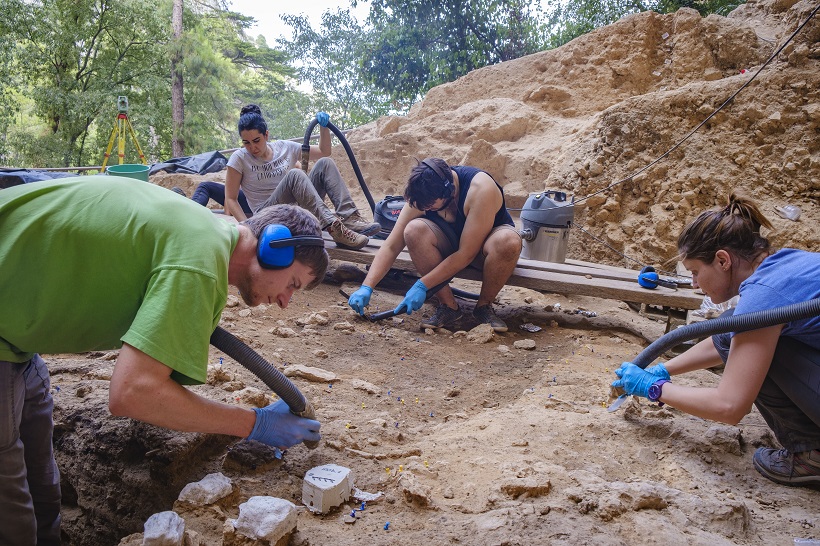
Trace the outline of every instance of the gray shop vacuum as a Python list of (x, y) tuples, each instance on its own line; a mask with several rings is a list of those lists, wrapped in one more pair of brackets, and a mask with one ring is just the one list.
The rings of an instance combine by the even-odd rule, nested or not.
[(527, 259), (558, 263), (564, 263), (566, 256), (566, 251), (570, 228), (574, 218), (574, 198), (568, 202), (566, 193), (558, 191), (545, 191), (543, 192), (530, 194), (521, 211), (520, 217), (522, 224), (521, 234), (523, 241), (522, 258)]

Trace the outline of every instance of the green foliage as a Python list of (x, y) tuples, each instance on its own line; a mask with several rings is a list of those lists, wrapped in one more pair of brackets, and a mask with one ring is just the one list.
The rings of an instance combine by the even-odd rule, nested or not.
[[(27, 136), (22, 155), (25, 164), (36, 166), (49, 166), (81, 164), (89, 158), (86, 142), (90, 127), (108, 101), (114, 102), (117, 95), (136, 86), (151, 92), (147, 85), (151, 82), (159, 47), (154, 37), (163, 24), (154, 5), (146, 0), (79, 2), (71, 0), (52, 0), (32, 1), (0, 0), (0, 10), (9, 15), (8, 23), (10, 36), (15, 42), (12, 60), (20, 79), (19, 84), (34, 103), (33, 113), (43, 122), (42, 130)], [(136, 26), (134, 20), (142, 21)]]
[(368, 22), (371, 28), (368, 37), (369, 45), (363, 52), (362, 67), (366, 80), (396, 99), (414, 102), (431, 87), (456, 79), (477, 68), (512, 59), (543, 49), (546, 43), (547, 28), (542, 19), (539, 7), (524, 0), (421, 0), (414, 2), (395, 0), (372, 0)]
[(279, 42), (285, 51), (299, 63), (298, 75), (300, 81), (309, 83), (314, 95), (314, 110), (309, 112), (309, 120), (317, 110), (323, 110), (329, 113), (334, 124), (341, 129), (361, 125), (389, 112), (391, 108), (389, 97), (366, 83), (357, 69), (357, 60), (365, 54), (367, 43), (364, 39), (367, 34), (347, 9), (339, 9), (334, 13), (328, 10), (323, 13), (320, 28), (314, 31), (306, 17), (289, 15), (281, 17), (293, 29), (292, 39)]
[[(243, 32), (253, 20), (225, 9), (220, 0), (187, 1), (183, 17), (184, 31), (181, 41), (171, 41), (171, 4), (169, 0), (93, 0), (84, 3), (73, 0), (0, 0), (0, 66), (9, 77), (0, 82), (0, 157), (3, 163), (29, 167), (99, 165), (117, 117), (117, 95), (127, 95), (130, 105), (129, 115), (139, 143), (151, 162), (171, 157), (170, 59), (175, 52), (181, 53), (184, 85), (185, 121), (182, 135), (191, 154), (235, 143), (238, 95), (247, 80), (258, 81), (273, 94), (284, 89), (293, 70), (287, 66), (284, 53), (271, 49), (262, 41), (249, 40)], [(129, 133), (125, 147), (127, 163), (140, 161)]]

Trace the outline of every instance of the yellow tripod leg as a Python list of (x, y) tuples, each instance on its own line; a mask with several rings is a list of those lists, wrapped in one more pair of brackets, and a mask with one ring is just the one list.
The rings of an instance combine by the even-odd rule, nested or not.
[(134, 130), (129, 118), (126, 117), (125, 119), (128, 129), (139, 155), (141, 161), (143, 165), (148, 165), (144, 155), (142, 150), (139, 144)]
[(124, 162), (125, 134), (125, 122), (127, 121), (127, 117), (120, 115), (117, 120), (118, 134), (118, 157), (119, 163), (121, 166)]
[(104, 154), (104, 159), (101, 166), (101, 172), (105, 173), (106, 166), (108, 162), (118, 130), (118, 126), (116, 122), (112, 130), (105, 153)]

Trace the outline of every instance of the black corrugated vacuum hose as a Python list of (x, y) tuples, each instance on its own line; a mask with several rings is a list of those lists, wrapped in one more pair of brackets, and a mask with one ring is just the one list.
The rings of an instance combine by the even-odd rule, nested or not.
[[(367, 200), (373, 214), (375, 214), (375, 202), (364, 180), (360, 169), (351, 148), (344, 135), (334, 124), (328, 122), (327, 127), (339, 140), (344, 147), (361, 188)], [(310, 146), (309, 142), (313, 131), (318, 122), (315, 118), (308, 124), (302, 146), (302, 155), (301, 162), (302, 170), (307, 172), (309, 159)]]
[[(217, 327), (210, 337), (210, 343), (215, 347), (245, 367), (260, 379), (288, 405), (292, 413), (298, 416), (312, 419), (316, 418), (314, 410), (300, 391), (289, 379), (249, 346), (221, 327)], [(318, 442), (306, 442), (305, 445), (312, 449), (317, 446)]]
[(820, 298), (771, 309), (718, 318), (688, 325), (669, 332), (645, 348), (632, 362), (641, 368), (645, 368), (666, 351), (682, 342), (697, 338), (705, 337), (720, 333), (731, 332), (743, 332), (809, 318), (820, 315)]
[[(651, 344), (632, 360), (632, 363), (644, 369), (666, 351), (682, 342), (697, 338), (728, 332), (743, 332), (772, 326), (813, 317), (820, 316), (820, 298), (776, 308), (728, 316), (689, 325), (677, 329), (666, 334)], [(608, 411), (613, 412), (617, 410), (628, 396), (621, 388), (612, 388), (612, 394), (618, 398), (610, 404)]]

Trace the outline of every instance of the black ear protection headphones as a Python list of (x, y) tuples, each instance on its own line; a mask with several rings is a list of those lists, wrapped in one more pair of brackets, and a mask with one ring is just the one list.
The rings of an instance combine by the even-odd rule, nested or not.
[(430, 168), (443, 180), (444, 184), (440, 198), (443, 199), (449, 199), (453, 197), (454, 187), (452, 179), (452, 173), (449, 173), (449, 177), (435, 162), (432, 161), (433, 158), (426, 158), (421, 163)]
[(301, 235), (293, 237), (288, 227), (280, 224), (269, 224), (263, 231), (258, 241), (257, 258), (261, 266), (266, 269), (281, 269), (289, 267), (293, 263), (295, 254), (295, 247), (302, 246), (315, 246), (324, 247), (324, 240), (319, 236)]
[(655, 270), (652, 266), (646, 266), (641, 269), (637, 279), (640, 286), (650, 289), (654, 289), (659, 285), (668, 288), (677, 289), (677, 283), (660, 278)]

